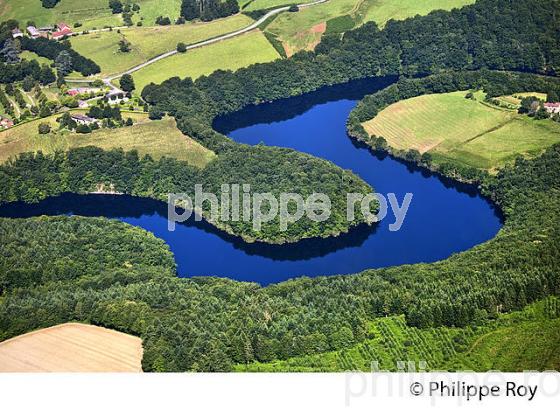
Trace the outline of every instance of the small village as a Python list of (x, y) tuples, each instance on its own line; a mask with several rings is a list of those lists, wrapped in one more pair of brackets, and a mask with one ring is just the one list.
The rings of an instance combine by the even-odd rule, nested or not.
[[(87, 109), (95, 105), (119, 106), (122, 110), (136, 111), (144, 109), (143, 104), (137, 97), (133, 98), (131, 92), (125, 92), (109, 81), (94, 78), (78, 77), (73, 73), (71, 68), (67, 70), (61, 69), (57, 56), (57, 61), (51, 60), (49, 66), (43, 63), (42, 70), (52, 71), (49, 78), (40, 82), (29, 76), (20, 82), (16, 82), (0, 87), (0, 131), (28, 122), (67, 112), (71, 112), (72, 121), (79, 126), (70, 128), (74, 130), (103, 124), (98, 119), (87, 116)], [(35, 62), (35, 53), (27, 51), (25, 55), (19, 42), (34, 40), (39, 41), (60, 42), (61, 44), (70, 37), (89, 33), (89, 31), (73, 31), (69, 24), (61, 21), (55, 24), (37, 27), (29, 21), (24, 29), (16, 22), (15, 27), (11, 29), (11, 37), (15, 56), (12, 63), (16, 63), (31, 58), (30, 62)], [(109, 26), (105, 28), (96, 31), (112, 30)], [(75, 110), (82, 110), (76, 115)], [(80, 27), (78, 22), (74, 28)], [(125, 103), (129, 103), (127, 107), (123, 107)]]
[[(59, 22), (54, 26), (47, 26), (38, 28), (32, 25), (27, 26), (26, 30), (29, 36), (30, 37), (35, 39), (40, 38), (49, 38), (55, 40), (60, 40), (65, 38), (69, 36), (75, 35), (70, 26), (63, 22)], [(12, 36), (14, 39), (23, 37), (24, 33), (18, 28), (14, 28), (12, 31)]]

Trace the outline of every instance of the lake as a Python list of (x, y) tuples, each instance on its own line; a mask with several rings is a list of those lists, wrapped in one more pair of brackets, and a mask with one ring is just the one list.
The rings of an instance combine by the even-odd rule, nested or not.
[(366, 80), (324, 89), (314, 93), (253, 107), (219, 118), (214, 123), (215, 128), (241, 143), (287, 147), (329, 160), (343, 168), (350, 169), (382, 194), (395, 193), (400, 203), (407, 192), (413, 193), (413, 198), (401, 230), (390, 232), (387, 226), (395, 221), (390, 211), (384, 220), (372, 227), (363, 226), (337, 238), (303, 240), (295, 244), (279, 245), (249, 244), (223, 233), (206, 223), (193, 221), (177, 225), (174, 233), (167, 230), (167, 205), (154, 200), (124, 196), (67, 194), (35, 204), (12, 203), (0, 207), (0, 216), (17, 217), (66, 214), (110, 217), (149, 230), (168, 244), (176, 259), (179, 276), (221, 276), (243, 281), (253, 281), (265, 285), (297, 277), (355, 273), (365, 269), (440, 260), (492, 238), (503, 225), (499, 211), (473, 187), (447, 180), (385, 155), (373, 154), (368, 148), (354, 142), (346, 135), (345, 122), (350, 111), (363, 96), (386, 86), (390, 80)]

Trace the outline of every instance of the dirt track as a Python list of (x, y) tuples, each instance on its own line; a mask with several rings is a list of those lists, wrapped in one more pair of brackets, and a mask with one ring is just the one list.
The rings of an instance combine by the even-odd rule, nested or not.
[(141, 361), (143, 352), (141, 338), (101, 327), (76, 323), (68, 323), (28, 333), (5, 341), (0, 344), (0, 372), (141, 372)]

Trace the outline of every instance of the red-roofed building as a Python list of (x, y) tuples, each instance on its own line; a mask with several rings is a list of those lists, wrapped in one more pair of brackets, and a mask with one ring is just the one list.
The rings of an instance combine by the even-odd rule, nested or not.
[(13, 121), (7, 118), (0, 117), (0, 128), (5, 129), (7, 129), (13, 127), (14, 124)]
[(548, 113), (549, 112), (551, 114), (560, 113), (560, 102), (557, 102), (553, 103), (544, 103), (544, 107)]
[(61, 22), (57, 24), (57, 26), (58, 30), (52, 33), (52, 38), (56, 40), (58, 40), (64, 38), (65, 36), (69, 36), (73, 34), (73, 33), (70, 27), (65, 23)]

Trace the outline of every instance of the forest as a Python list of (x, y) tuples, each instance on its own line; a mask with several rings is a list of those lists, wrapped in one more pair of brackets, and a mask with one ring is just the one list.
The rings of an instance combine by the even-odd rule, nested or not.
[[(185, 193), (194, 198), (195, 184), (201, 184), (203, 191), (220, 196), (222, 184), (250, 184), (252, 192), (271, 192), (277, 199), (282, 192), (297, 192), (305, 198), (316, 191), (329, 195), (332, 204), (331, 215), (327, 221), (316, 223), (305, 217), (287, 227), (286, 232), (280, 229), (278, 217), (272, 221), (264, 223), (259, 231), (253, 229), (252, 221), (210, 221), (215, 225), (250, 242), (257, 241), (272, 243), (294, 242), (306, 237), (326, 237), (348, 231), (352, 227), (366, 221), (360, 212), (352, 223), (346, 220), (346, 192), (369, 194), (371, 188), (350, 171), (340, 169), (330, 162), (291, 150), (264, 146), (251, 147), (240, 145), (221, 154), (202, 170), (171, 158), (164, 157), (156, 161), (147, 156), (141, 159), (135, 151), (127, 152), (120, 150), (106, 151), (93, 147), (79, 148), (49, 155), (25, 153), (7, 164), (0, 166), (0, 203), (17, 201), (34, 202), (66, 192), (85, 193), (96, 191), (99, 185), (112, 186), (118, 192), (166, 201), (169, 193)], [(204, 202), (203, 214), (210, 220), (209, 203)]]
[(181, 4), (180, 13), (183, 18), (188, 21), (199, 19), (203, 21), (209, 21), (235, 14), (239, 12), (239, 6), (237, 0), (182, 0)]

